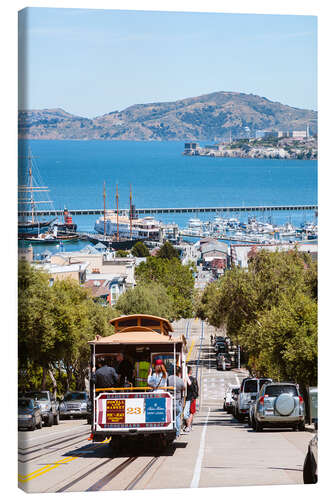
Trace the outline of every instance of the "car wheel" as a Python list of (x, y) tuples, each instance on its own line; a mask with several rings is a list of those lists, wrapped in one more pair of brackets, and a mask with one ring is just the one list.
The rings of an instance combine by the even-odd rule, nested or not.
[(53, 423), (53, 415), (51, 414), (49, 414), (47, 422), (47, 426), (50, 427), (52, 427)]
[(54, 425), (59, 425), (60, 416), (58, 412), (54, 418)]
[(305, 431), (305, 424), (304, 422), (300, 422), (298, 425), (298, 430), (301, 431)]
[(304, 484), (313, 484), (317, 483), (317, 478), (316, 474), (315, 474), (310, 452), (308, 451), (307, 455), (306, 456), (303, 468), (303, 480)]

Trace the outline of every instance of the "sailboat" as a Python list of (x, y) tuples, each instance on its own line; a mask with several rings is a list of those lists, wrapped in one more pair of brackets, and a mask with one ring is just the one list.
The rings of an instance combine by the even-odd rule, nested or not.
[(39, 220), (36, 214), (36, 206), (42, 204), (51, 204), (51, 200), (38, 200), (37, 197), (40, 193), (48, 193), (49, 189), (45, 186), (38, 186), (35, 180), (32, 169), (33, 168), (31, 151), (29, 148), (28, 155), (28, 177), (26, 183), (18, 186), (18, 211), (25, 215), (19, 215), (18, 222), (18, 239), (25, 239), (28, 237), (35, 237), (47, 231), (54, 220), (44, 221)]

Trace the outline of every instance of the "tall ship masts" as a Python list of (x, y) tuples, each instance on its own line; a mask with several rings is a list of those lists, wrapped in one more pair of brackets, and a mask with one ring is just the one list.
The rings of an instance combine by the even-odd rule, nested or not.
[(49, 226), (55, 219), (48, 221), (39, 221), (36, 216), (36, 204), (48, 204), (52, 206), (52, 200), (36, 200), (35, 194), (44, 193), (48, 193), (49, 189), (45, 186), (36, 185), (33, 175), (33, 162), (32, 164), (33, 157), (29, 148), (27, 157), (28, 161), (28, 170), (27, 168), (28, 179), (18, 186), (18, 201), (19, 211), (26, 212), (28, 214), (18, 219), (18, 237), (23, 238), (26, 236), (35, 236), (43, 232), (47, 231)]
[(129, 200), (130, 204), (128, 214), (124, 214), (119, 208), (119, 199), (118, 184), (116, 184), (116, 210), (108, 210), (105, 203), (103, 216), (96, 220), (94, 228), (96, 232), (104, 236), (105, 240), (109, 241), (110, 236), (114, 243), (120, 243), (124, 248), (128, 244), (129, 249), (137, 240), (148, 240), (159, 241), (160, 235), (161, 224), (151, 216), (149, 216), (142, 218), (137, 218), (135, 212), (135, 206), (132, 199), (132, 189), (130, 185), (130, 195)]
[(130, 203), (129, 212), (130, 228), (130, 238), (132, 241), (132, 195), (131, 184), (130, 186)]
[(117, 218), (117, 242), (119, 242), (119, 204), (118, 187), (118, 183), (116, 186), (116, 200)]
[(105, 184), (105, 180), (104, 182), (103, 194), (104, 206), (104, 234), (103, 232), (105, 238), (106, 232), (106, 195)]

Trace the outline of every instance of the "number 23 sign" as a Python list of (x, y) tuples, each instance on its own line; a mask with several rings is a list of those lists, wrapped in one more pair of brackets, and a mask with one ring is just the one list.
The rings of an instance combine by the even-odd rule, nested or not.
[(128, 423), (144, 423), (145, 421), (144, 404), (144, 399), (138, 399), (132, 398), (126, 400), (125, 422)]

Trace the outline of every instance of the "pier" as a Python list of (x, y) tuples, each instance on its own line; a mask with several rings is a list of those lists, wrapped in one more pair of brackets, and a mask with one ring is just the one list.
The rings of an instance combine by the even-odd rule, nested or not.
[[(180, 214), (189, 213), (193, 214), (208, 213), (232, 213), (251, 212), (264, 213), (290, 211), (291, 212), (298, 211), (318, 211), (318, 205), (274, 205), (270, 206), (243, 206), (193, 207), (153, 208), (136, 208), (134, 213), (138, 216), (161, 214)], [(104, 215), (104, 208), (98, 209), (70, 209), (70, 214), (74, 216), (100, 215)], [(63, 216), (63, 209), (60, 210), (34, 210), (34, 216)], [(24, 217), (28, 217), (32, 215), (31, 211), (19, 211), (17, 216)], [(119, 215), (129, 215), (129, 209), (119, 209)]]

